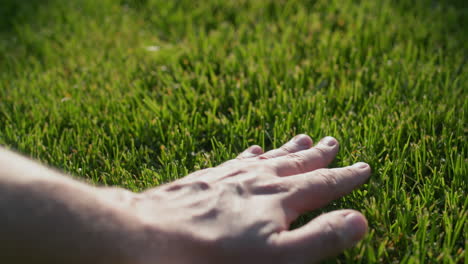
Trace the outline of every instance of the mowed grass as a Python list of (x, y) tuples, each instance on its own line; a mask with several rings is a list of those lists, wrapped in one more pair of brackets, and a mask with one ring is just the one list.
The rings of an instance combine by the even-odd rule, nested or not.
[(341, 149), (333, 166), (344, 166), (357, 161), (366, 161), (373, 167), (373, 173), (368, 183), (358, 190), (318, 212), (302, 217), (295, 226), (300, 225), (319, 213), (339, 208), (352, 208), (362, 211), (369, 220), (370, 232), (363, 242), (336, 258), (329, 259), (329, 263), (468, 263), (466, 248), (468, 242), (467, 153), (468, 29), (468, 10), (465, 1), (374, 1), (321, 1), (238, 1), (86, 0), (65, 1), (53, 0), (0, 0), (0, 143), (93, 183), (122, 186), (137, 191), (179, 178), (197, 169), (213, 166), (233, 157), (251, 144), (258, 144), (267, 149), (276, 148), (298, 133), (307, 133), (316, 140), (330, 134), (340, 141)]

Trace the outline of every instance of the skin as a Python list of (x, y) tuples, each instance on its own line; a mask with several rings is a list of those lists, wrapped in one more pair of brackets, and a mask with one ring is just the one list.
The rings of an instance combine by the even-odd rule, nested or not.
[(367, 230), (367, 221), (363, 215), (353, 210), (340, 210), (321, 215), (302, 227), (294, 230), (289, 230), (290, 224), (301, 214), (318, 208), (348, 193), (366, 181), (371, 171), (369, 165), (361, 162), (347, 167), (326, 169), (338, 152), (338, 142), (333, 137), (326, 137), (313, 147), (311, 138), (306, 135), (298, 135), (280, 148), (265, 152), (258, 146), (251, 146), (237, 157), (216, 167), (197, 171), (181, 179), (141, 193), (134, 193), (118, 188), (93, 187), (71, 179), (11, 152), (0, 148), (0, 259), (13, 263), (222, 263), (313, 263), (337, 254), (362, 239)]

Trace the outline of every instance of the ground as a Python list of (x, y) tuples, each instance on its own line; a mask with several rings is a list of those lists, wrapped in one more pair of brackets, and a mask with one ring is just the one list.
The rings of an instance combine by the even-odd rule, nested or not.
[(294, 226), (300, 225), (315, 215), (338, 208), (352, 208), (362, 211), (369, 219), (370, 231), (363, 243), (328, 262), (340, 263), (467, 263), (468, 199), (467, 133), (468, 49), (468, 8), (464, 1), (319, 0), (315, 1), (235, 0), (231, 1), (93, 0), (0, 0), (0, 143), (92, 183), (121, 186), (137, 191), (179, 178), (194, 170), (215, 165), (232, 157), (251, 144), (258, 144), (267, 149), (277, 147), (298, 133), (306, 133), (316, 140), (330, 134), (340, 140), (341, 150), (333, 166), (341, 166), (364, 160), (372, 166), (373, 173), (368, 183), (358, 190), (318, 212), (302, 217)]

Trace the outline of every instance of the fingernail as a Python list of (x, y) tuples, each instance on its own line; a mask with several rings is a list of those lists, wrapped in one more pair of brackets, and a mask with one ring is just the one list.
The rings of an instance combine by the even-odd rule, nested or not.
[(329, 146), (333, 146), (337, 144), (337, 140), (335, 138), (327, 136), (328, 137), (323, 138), (322, 140), (323, 144), (325, 144)]
[(344, 217), (345, 220), (344, 234), (346, 238), (347, 239), (351, 241), (358, 241), (363, 238), (367, 231), (367, 222), (365, 218), (361, 215), (356, 213), (351, 213), (347, 215)]
[(354, 164), (354, 166), (360, 169), (365, 169), (369, 167), (370, 166), (366, 163), (362, 162), (357, 162), (359, 163)]
[(310, 145), (311, 143), (311, 141), (309, 137), (303, 134), (299, 134), (301, 135), (298, 135), (293, 138), (293, 142), (297, 143), (296, 144), (305, 146), (306, 145)]
[(263, 152), (262, 148), (260, 146), (254, 145), (255, 146), (251, 146), (248, 151), (253, 154), (262, 154)]

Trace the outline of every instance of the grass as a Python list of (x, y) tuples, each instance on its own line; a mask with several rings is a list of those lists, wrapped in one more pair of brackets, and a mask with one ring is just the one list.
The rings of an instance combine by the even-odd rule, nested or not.
[[(277, 147), (297, 133), (307, 133), (317, 140), (326, 135), (333, 135), (341, 142), (341, 149), (334, 166), (341, 166), (364, 160), (372, 165), (373, 175), (365, 186), (323, 209), (354, 208), (363, 212), (368, 218), (371, 229), (363, 243), (328, 262), (338, 263), (468, 263), (467, 247), (468, 187), (467, 148), (468, 34), (468, 10), (465, 1), (382, 0), (340, 1), (209, 0), (201, 1), (124, 0), (76, 1), (40, 0), (0, 0), (0, 143), (94, 183), (122, 186), (137, 191), (179, 178), (194, 170), (215, 165), (232, 157), (251, 144), (259, 144), (267, 149)], [(313, 216), (308, 214), (297, 221), (299, 225)]]

